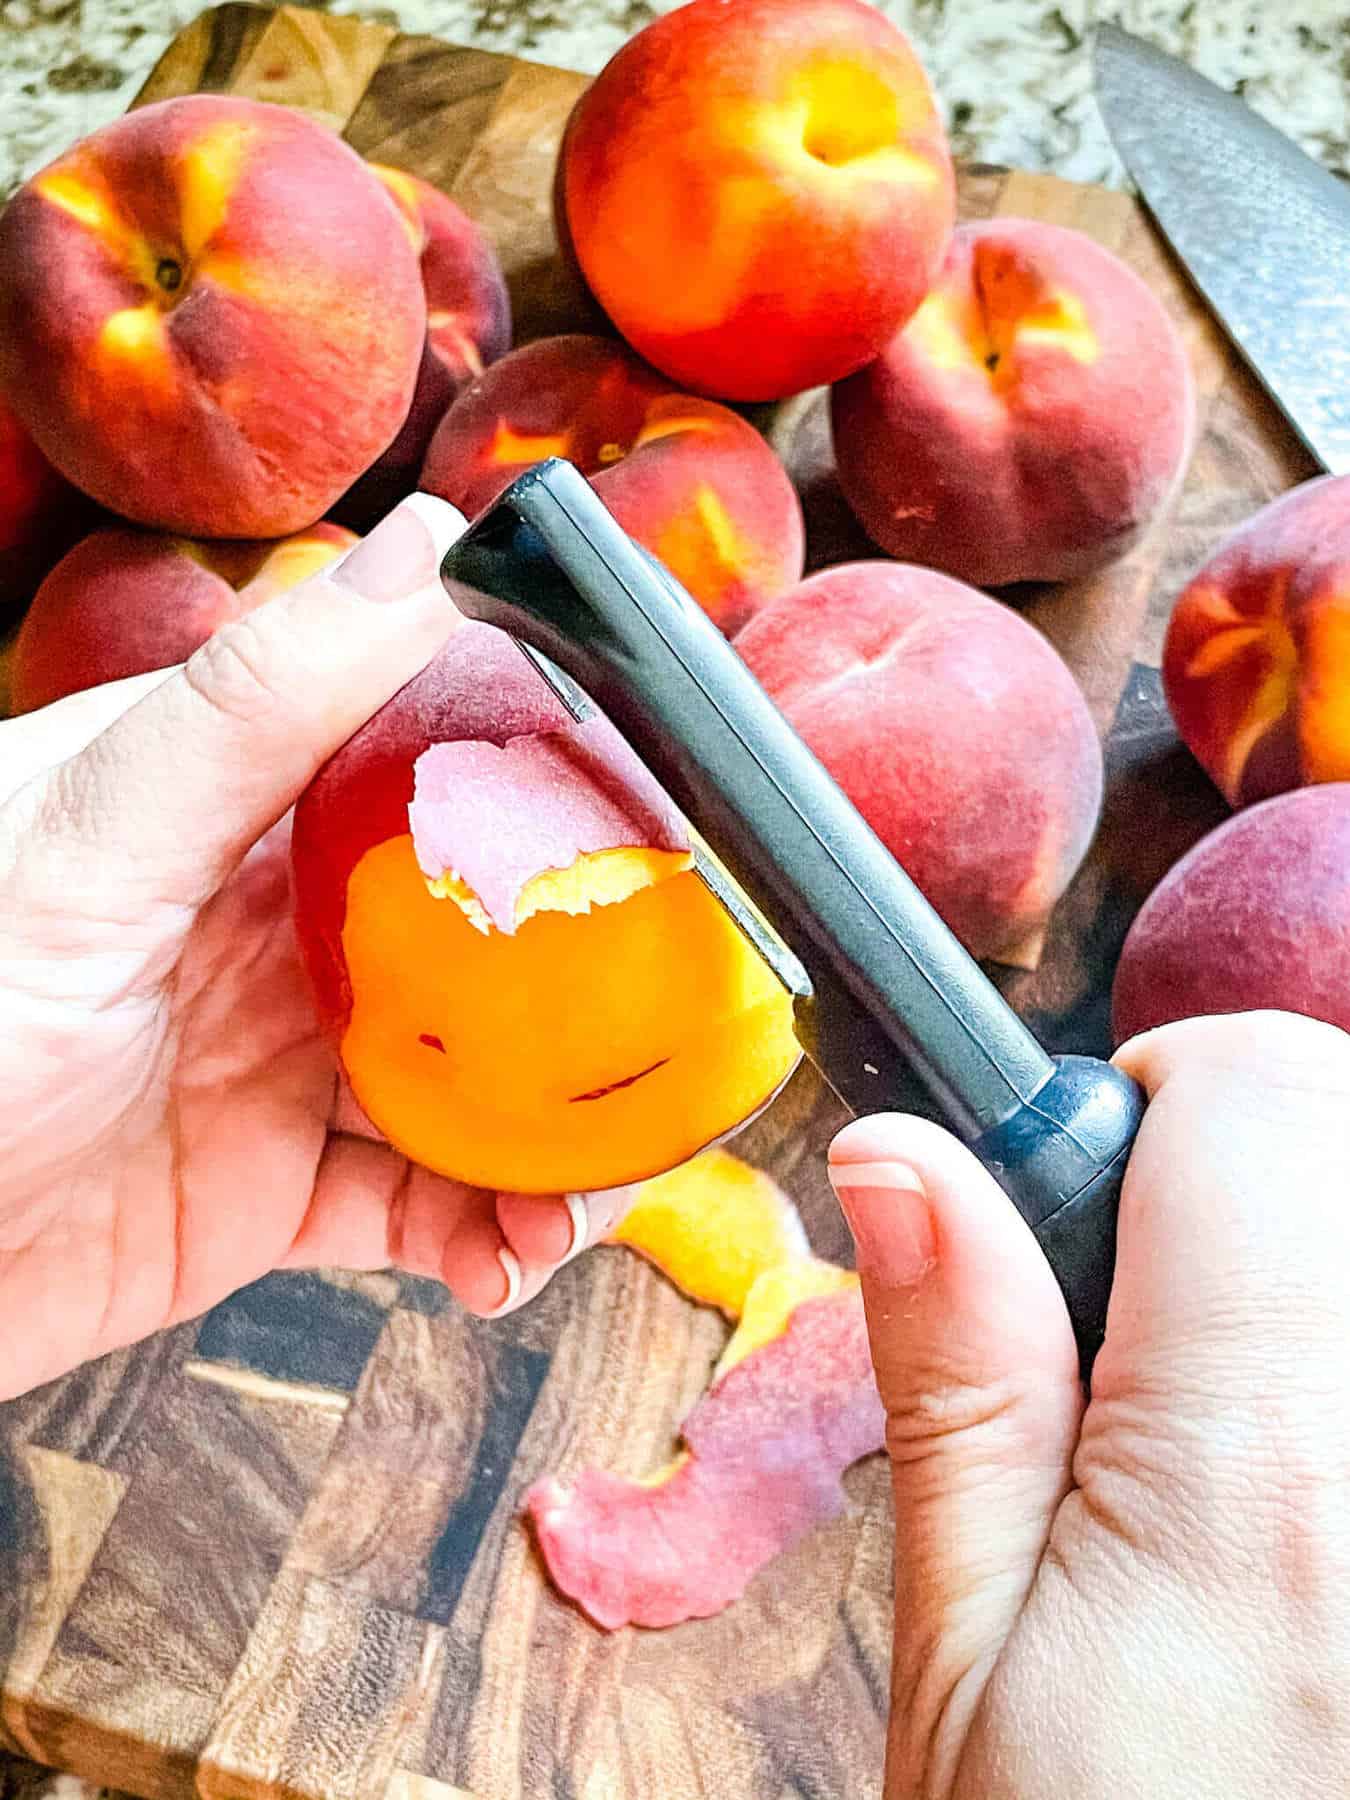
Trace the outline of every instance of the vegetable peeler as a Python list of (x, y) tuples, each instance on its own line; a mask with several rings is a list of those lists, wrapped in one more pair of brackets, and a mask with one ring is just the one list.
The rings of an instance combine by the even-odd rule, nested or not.
[(1107, 1062), (1079, 1055), (1052, 1057), (1026, 1028), (765, 694), (726, 639), (660, 563), (624, 533), (584, 477), (568, 462), (551, 458), (518, 477), (447, 552), (441, 579), (462, 613), (510, 633), (575, 717), (600, 708), (686, 816), (700, 846), (695, 866), (793, 996), (798, 1041), (842, 1102), (857, 1115), (903, 1107), (909, 1070), (915, 1070), (949, 1123), (994, 1175), (1036, 1237), (1065, 1294), (1086, 1379), (1104, 1332), (1114, 1261), (1117, 1207), (1125, 1166), (1145, 1103), (1135, 1083)]

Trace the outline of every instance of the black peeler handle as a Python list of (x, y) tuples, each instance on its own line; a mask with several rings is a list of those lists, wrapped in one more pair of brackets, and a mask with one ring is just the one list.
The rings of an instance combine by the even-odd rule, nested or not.
[(1005, 1002), (767, 697), (725, 639), (665, 570), (622, 531), (580, 473), (555, 458), (520, 476), (448, 553), (441, 577), (464, 614), (500, 627), (562, 670), (610, 717), (716, 855), (791, 947), (809, 977), (810, 993), (798, 998), (798, 1026), (803, 1045), (844, 1102), (857, 1113), (886, 1110), (902, 1095), (907, 1066), (916, 1068), (956, 1128), (997, 1178), (1037, 1237), (1065, 1293), (1086, 1375), (1102, 1338), (1114, 1263), (1116, 1213), (1125, 1164), (1144, 1106), (1138, 1087), (1110, 1064), (1086, 1057), (1050, 1057)]

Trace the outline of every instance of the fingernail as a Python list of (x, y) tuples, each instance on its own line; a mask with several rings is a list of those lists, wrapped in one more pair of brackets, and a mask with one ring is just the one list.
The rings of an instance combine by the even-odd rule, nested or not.
[(408, 497), (343, 558), (332, 572), (332, 579), (377, 603), (404, 599), (424, 588), (439, 587), (439, 565), (446, 549), (461, 533), (466, 523), (457, 509), (429, 494), (418, 493)]
[(572, 1260), (586, 1248), (589, 1234), (589, 1213), (585, 1196), (579, 1193), (569, 1193), (562, 1196), (570, 1217), (572, 1234), (570, 1244), (559, 1265), (563, 1266)]
[(521, 1291), (522, 1281), (522, 1271), (518, 1260), (510, 1249), (504, 1246), (497, 1253), (497, 1258), (502, 1270), (506, 1285), (504, 1297), (492, 1311), (483, 1315), (488, 1318), (495, 1318), (508, 1310), (518, 1298)]
[(832, 1163), (829, 1176), (857, 1247), (859, 1270), (884, 1287), (910, 1287), (920, 1281), (936, 1262), (936, 1239), (931, 1212), (921, 1180), (913, 1169), (899, 1162)]

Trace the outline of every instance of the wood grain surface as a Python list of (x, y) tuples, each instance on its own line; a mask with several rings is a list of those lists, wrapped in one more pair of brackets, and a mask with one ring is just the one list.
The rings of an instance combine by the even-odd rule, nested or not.
[[(666, 1457), (679, 1420), (703, 1387), (726, 1331), (624, 1250), (604, 1250), (570, 1267), (523, 1317), (495, 1325), (466, 1319), (433, 1284), (395, 1276), (279, 1275), (236, 1296), (209, 1315), (0, 1409), (0, 1744), (153, 1800), (544, 1800), (738, 1800), (867, 1795), (879, 1782), (886, 1705), (891, 1551), (884, 1474), (876, 1458), (848, 1476), (854, 1509), (775, 1565), (721, 1618), (657, 1634), (599, 1634), (550, 1592), (517, 1513), (522, 1490), (539, 1473), (597, 1463), (638, 1474)], [(1124, 257), (1160, 294), (1186, 334), (1201, 394), (1200, 438), (1177, 502), (1129, 558), (1093, 581), (1014, 596), (1063, 652), (1084, 685), (1106, 745), (1109, 793), (1099, 841), (1053, 922), (1037, 965), (994, 974), (1054, 1050), (1106, 1050), (1110, 972), (1131, 915), (1165, 867), (1223, 814), (1222, 802), (1176, 744), (1157, 681), (1161, 636), (1173, 596), (1225, 529), (1311, 471), (1128, 196), (1004, 170), (965, 169), (960, 180), (963, 215), (1028, 214), (1079, 227)], [(206, 88), (303, 106), (362, 151), (430, 178), (462, 203), (494, 239), (509, 276), (520, 338), (596, 323), (556, 258), (549, 202), (554, 152), (583, 77), (326, 14), (230, 3), (196, 20), (165, 53), (139, 102)], [(839, 1115), (807, 1071), (737, 1145), (793, 1192), (820, 1253), (845, 1259), (847, 1239), (825, 1183), (822, 1149)], [(793, 470), (808, 508), (816, 563), (870, 553), (833, 487), (819, 395), (760, 418)]]

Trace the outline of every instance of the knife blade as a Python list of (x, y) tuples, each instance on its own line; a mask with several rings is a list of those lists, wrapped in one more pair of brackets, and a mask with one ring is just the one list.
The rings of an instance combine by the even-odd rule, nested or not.
[(1223, 327), (1313, 456), (1331, 473), (1350, 473), (1350, 189), (1247, 105), (1173, 57), (1111, 24), (1096, 32), (1094, 62), (1098, 103), (1111, 138), (1154, 219)]

